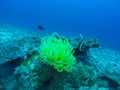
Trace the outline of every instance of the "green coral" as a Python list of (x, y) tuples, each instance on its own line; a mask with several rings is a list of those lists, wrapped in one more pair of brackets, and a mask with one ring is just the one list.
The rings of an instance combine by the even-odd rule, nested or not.
[(70, 44), (67, 38), (59, 36), (57, 33), (54, 33), (50, 36), (46, 36), (41, 39), (40, 54), (40, 56), (43, 60), (43, 62), (48, 64), (52, 66), (59, 72), (65, 71), (69, 72), (71, 71), (73, 66), (75, 63), (75, 57), (73, 55), (73, 48)]

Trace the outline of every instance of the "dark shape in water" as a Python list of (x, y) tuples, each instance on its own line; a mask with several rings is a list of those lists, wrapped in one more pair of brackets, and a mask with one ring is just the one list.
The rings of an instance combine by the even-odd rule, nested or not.
[(44, 27), (42, 25), (38, 25), (37, 28), (41, 30), (44, 30)]

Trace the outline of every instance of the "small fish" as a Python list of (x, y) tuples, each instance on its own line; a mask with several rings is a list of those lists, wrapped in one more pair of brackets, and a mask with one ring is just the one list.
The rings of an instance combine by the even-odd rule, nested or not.
[(44, 29), (43, 25), (39, 25), (36, 27), (40, 30), (44, 30), (45, 28)]

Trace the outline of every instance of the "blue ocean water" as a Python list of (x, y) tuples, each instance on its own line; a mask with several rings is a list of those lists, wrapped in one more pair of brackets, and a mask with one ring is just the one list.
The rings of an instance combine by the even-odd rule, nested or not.
[(70, 36), (79, 36), (79, 33), (83, 34), (84, 37), (95, 37), (99, 39), (102, 46), (118, 49), (120, 48), (120, 4), (120, 0), (0, 0), (0, 21), (10, 22), (12, 23), (19, 24), (23, 25), (27, 27), (33, 28), (33, 30), (37, 28), (37, 25), (43, 25), (45, 28), (45, 30), (41, 32), (57, 32), (61, 34), (61, 35)]

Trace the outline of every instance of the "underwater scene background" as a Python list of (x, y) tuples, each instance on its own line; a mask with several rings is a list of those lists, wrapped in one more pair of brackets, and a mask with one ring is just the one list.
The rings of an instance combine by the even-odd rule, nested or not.
[(0, 90), (120, 90), (120, 29), (120, 0), (0, 0)]
[(36, 26), (40, 24), (42, 24), (45, 28), (46, 30), (44, 31), (48, 32), (52, 32), (56, 31), (61, 34), (64, 35), (78, 36), (78, 33), (80, 33), (87, 37), (95, 37), (99, 38), (102, 43), (103, 44), (108, 47), (119, 49), (120, 47), (120, 39), (119, 41), (120, 35), (119, 37), (120, 29), (120, 4), (119, 6), (120, 2), (119, 0), (56, 0), (58, 1), (52, 0), (1, 0), (0, 3), (1, 3), (0, 8), (0, 20), (4, 21), (8, 21), (16, 24), (20, 24), (28, 27), (36, 29)]

